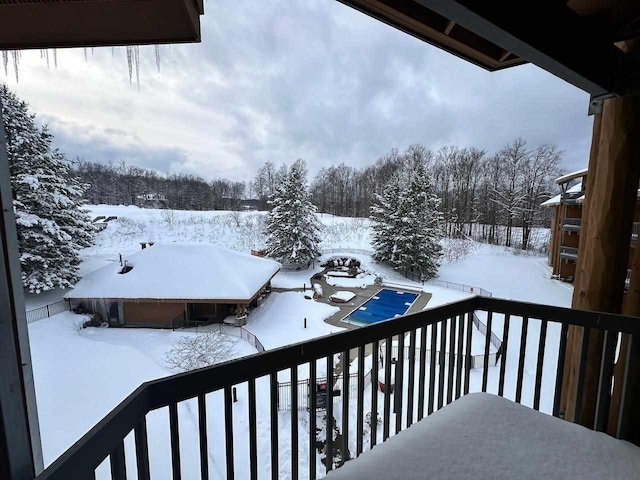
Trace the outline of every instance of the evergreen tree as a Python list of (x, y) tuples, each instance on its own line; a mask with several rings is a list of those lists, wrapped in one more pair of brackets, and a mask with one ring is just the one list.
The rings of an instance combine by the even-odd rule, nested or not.
[(381, 196), (377, 196), (371, 210), (373, 236), (374, 258), (388, 264), (398, 271), (417, 271), (422, 281), (435, 276), (439, 267), (442, 248), (440, 242), (443, 235), (442, 227), (443, 217), (439, 209), (440, 203), (431, 179), (423, 163), (418, 163), (415, 168), (406, 186), (397, 174), (390, 179)]
[(372, 231), (372, 244), (375, 250), (374, 257), (377, 261), (386, 262), (395, 268), (397, 259), (396, 254), (396, 233), (399, 226), (399, 218), (400, 208), (402, 201), (402, 186), (399, 175), (395, 174), (391, 178), (384, 189), (382, 195), (376, 195), (375, 201), (372, 205), (370, 218), (373, 222), (371, 227)]
[(52, 135), (44, 128), (39, 128), (35, 122), (35, 116), (29, 113), (28, 105), (2, 84), (0, 88), (0, 98), (2, 102), (2, 114), (7, 140), (7, 147), (21, 260), (23, 286), (32, 294), (55, 288), (70, 288), (78, 281), (79, 250), (91, 244), (93, 237), (93, 230), (88, 216), (81, 208), (83, 202), (82, 197), (86, 188), (71, 175), (70, 168), (63, 155), (51, 147)]
[(306, 264), (320, 255), (319, 245), (320, 239), (319, 235), (320, 225), (316, 215), (316, 207), (309, 200), (306, 177), (306, 166), (304, 161), (299, 158), (288, 170), (285, 177), (281, 179), (268, 203), (272, 208), (267, 217), (266, 228), (267, 237), (266, 242), (268, 256), (285, 264)]
[(416, 167), (412, 176), (406, 193), (400, 206), (399, 225), (397, 229), (396, 260), (394, 265), (398, 270), (411, 271), (417, 271), (421, 281), (437, 276), (442, 250), (440, 242), (443, 236), (442, 226), (443, 222), (443, 216), (439, 209), (440, 201), (436, 194), (432, 181), (423, 164), (419, 163)]

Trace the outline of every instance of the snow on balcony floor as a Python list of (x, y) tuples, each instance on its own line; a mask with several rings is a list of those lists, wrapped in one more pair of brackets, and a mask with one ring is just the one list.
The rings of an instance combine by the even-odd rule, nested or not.
[(485, 478), (552, 479), (637, 479), (640, 468), (640, 447), (533, 410), (505, 399), (488, 394), (477, 393), (465, 396), (356, 459), (349, 462), (328, 476), (331, 480), (348, 479), (352, 480), (389, 479), (481, 479)]

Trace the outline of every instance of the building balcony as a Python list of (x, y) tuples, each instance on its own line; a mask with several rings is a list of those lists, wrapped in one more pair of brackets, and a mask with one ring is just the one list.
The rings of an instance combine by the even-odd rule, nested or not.
[(567, 192), (562, 194), (562, 202), (567, 205), (577, 205), (582, 203), (578, 200), (584, 197), (585, 193), (584, 191), (580, 191), (578, 192)]
[(560, 249), (560, 259), (572, 261), (577, 261), (578, 252), (578, 248), (574, 247), (561, 246)]
[[(367, 476), (376, 460), (407, 465), (422, 463), (452, 479), (463, 476), (453, 461), (423, 447), (415, 435), (438, 436), (434, 445), (446, 445), (450, 455), (463, 453), (474, 462), (474, 477), (532, 478), (529, 452), (526, 461), (503, 461), (508, 455), (521, 456), (534, 437), (551, 453), (537, 456), (561, 478), (576, 458), (591, 468), (614, 468), (620, 462), (627, 468), (640, 468), (640, 449), (627, 456), (638, 463), (630, 467), (618, 456), (610, 454), (611, 449), (636, 447), (561, 420), (561, 393), (568, 328), (575, 325), (586, 344), (590, 336), (604, 332), (606, 348), (598, 353), (599, 377), (593, 431), (607, 431), (608, 407), (611, 399), (615, 344), (619, 332), (640, 336), (640, 325), (635, 318), (481, 297), (475, 297), (426, 311), (205, 368), (144, 383), (39, 476), (38, 480), (86, 479), (106, 476), (113, 479), (166, 477), (181, 478), (209, 478), (210, 469), (229, 478), (262, 475), (314, 478), (336, 468), (335, 478), (358, 478), (357, 473)], [(607, 458), (606, 462), (587, 461), (573, 450), (554, 453), (554, 442), (563, 442), (567, 449), (574, 449), (586, 436), (604, 450), (591, 458)], [(495, 367), (489, 364), (490, 339), (473, 327), (474, 314), (486, 320), (487, 331), (499, 331), (503, 336)], [(585, 386), (584, 346), (575, 370), (577, 379), (568, 395), (580, 404)], [(278, 373), (286, 371), (292, 381), (288, 411), (279, 411)], [(471, 369), (472, 344), (484, 350), (484, 364), (480, 370)], [(480, 459), (497, 456), (511, 469), (507, 476)], [(404, 361), (392, 362), (392, 346), (409, 350)], [(484, 440), (500, 441), (500, 448), (487, 456)], [(629, 439), (624, 422), (616, 421), (616, 437)], [(623, 397), (620, 418), (628, 414), (632, 400)], [(403, 441), (412, 448), (391, 449), (384, 443), (391, 438), (394, 446)], [(624, 385), (632, 381), (632, 368), (624, 370)], [(510, 432), (487, 431), (505, 424)], [(426, 478), (409, 471), (401, 478)], [(298, 380), (306, 379), (307, 389), (300, 389)], [(186, 428), (186, 420), (194, 422), (193, 429)], [(321, 452), (334, 452), (326, 460)], [(322, 432), (336, 432), (325, 439)], [(473, 392), (487, 392), (495, 395), (478, 395)], [(186, 475), (185, 468), (199, 473)], [(336, 379), (327, 386), (326, 378)]]
[(566, 232), (579, 232), (581, 227), (581, 218), (564, 218), (562, 221), (562, 230)]

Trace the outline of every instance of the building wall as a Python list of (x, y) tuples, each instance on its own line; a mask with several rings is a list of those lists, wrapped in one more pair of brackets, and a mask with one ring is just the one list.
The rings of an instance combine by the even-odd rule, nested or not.
[(141, 324), (152, 326), (163, 327), (171, 326), (172, 320), (184, 313), (185, 306), (184, 303), (152, 303), (124, 302), (124, 325)]

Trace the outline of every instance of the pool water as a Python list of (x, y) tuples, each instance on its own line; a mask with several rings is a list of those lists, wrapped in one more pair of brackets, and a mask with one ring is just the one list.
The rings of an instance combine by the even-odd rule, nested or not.
[(373, 324), (405, 314), (418, 295), (417, 293), (402, 292), (390, 289), (382, 289), (368, 300), (362, 305), (343, 320), (348, 323), (353, 323), (363, 325)]

